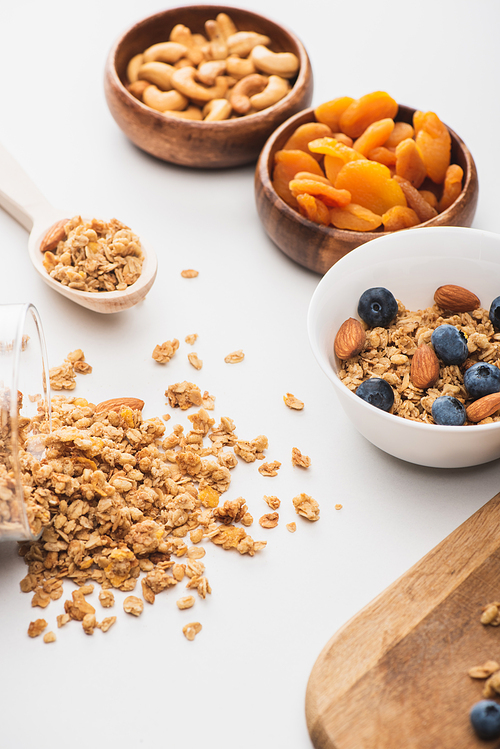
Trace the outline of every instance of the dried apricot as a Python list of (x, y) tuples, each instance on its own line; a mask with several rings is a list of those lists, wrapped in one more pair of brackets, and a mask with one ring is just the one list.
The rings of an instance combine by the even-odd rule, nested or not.
[(412, 208), (420, 219), (420, 223), (426, 221), (436, 216), (438, 212), (432, 206), (409, 181), (395, 174), (394, 179), (400, 186), (406, 198), (408, 206)]
[(328, 206), (345, 206), (351, 201), (351, 195), (346, 189), (337, 189), (318, 181), (308, 180), (292, 180), (289, 186), (292, 194), (295, 198), (300, 194), (306, 193), (319, 198)]
[(339, 172), (343, 165), (353, 160), (365, 159), (364, 156), (354, 149), (340, 142), (333, 138), (326, 137), (310, 142), (309, 147), (312, 152), (325, 155), (324, 164), (325, 174), (333, 185)]
[(294, 178), (297, 172), (304, 171), (323, 176), (323, 171), (314, 157), (302, 150), (282, 150), (276, 152), (272, 183), (277, 194), (289, 205), (296, 208), (298, 205), (296, 199), (290, 191), (289, 186), (290, 181)]
[(396, 122), (393, 130), (387, 140), (384, 144), (386, 148), (395, 148), (403, 140), (409, 138), (413, 138), (415, 133), (413, 128), (411, 124), (404, 122)]
[[(313, 140), (327, 136), (332, 136), (332, 131), (328, 125), (318, 122), (310, 122), (299, 126), (285, 143), (282, 150), (301, 150), (307, 153), (311, 153), (308, 148), (308, 143)], [(322, 156), (315, 156), (318, 161)]]
[(396, 148), (396, 174), (408, 180), (416, 188), (420, 187), (426, 176), (426, 167), (419, 149), (417, 145), (413, 139), (409, 138), (400, 142)]
[(315, 116), (317, 121), (327, 125), (335, 132), (340, 130), (339, 124), (341, 115), (355, 100), (351, 97), (343, 96), (345, 97), (338, 97), (332, 100), (319, 105), (314, 111)]
[(339, 122), (340, 128), (332, 128), (332, 130), (339, 129), (352, 138), (358, 138), (366, 129), (369, 125), (378, 120), (386, 118), (394, 119), (398, 110), (398, 105), (396, 101), (385, 92), (379, 91), (364, 95), (350, 104), (341, 115)]
[(372, 149), (382, 146), (394, 129), (394, 121), (390, 118), (385, 118), (372, 123), (366, 129), (353, 143), (353, 148), (364, 155), (367, 156)]
[(441, 184), (444, 180), (447, 168), (450, 164), (451, 144), (451, 137), (448, 130), (435, 113), (431, 112), (423, 113), (419, 112), (414, 114), (414, 123), (416, 132), (417, 132), (415, 141), (420, 150), (429, 178), (437, 184)]
[(396, 162), (396, 155), (395, 151), (391, 150), (384, 146), (380, 146), (371, 150), (367, 155), (368, 159), (381, 163), (389, 167), (395, 166)]
[(321, 175), (316, 175), (311, 172), (303, 171), (294, 175), (294, 179), (298, 180), (305, 179), (320, 181), (333, 187), (333, 185), (328, 178)]
[(297, 200), (301, 215), (314, 222), (326, 225), (330, 224), (330, 210), (323, 202), (312, 195), (305, 193), (297, 194)]
[(350, 203), (343, 208), (330, 208), (330, 222), (337, 228), (346, 230), (361, 231), (372, 231), (382, 224), (382, 218), (363, 206), (354, 203)]
[(433, 192), (429, 190), (421, 189), (419, 193), (426, 201), (428, 203), (437, 210), (438, 204), (438, 200), (436, 196)]
[(413, 209), (407, 206), (396, 205), (383, 214), (382, 219), (385, 231), (396, 231), (418, 225), (420, 221), (419, 217)]
[(380, 216), (394, 205), (406, 205), (406, 200), (400, 185), (392, 179), (390, 170), (385, 166), (377, 162), (366, 160), (357, 160), (345, 164), (340, 171), (335, 182), (335, 188), (348, 191), (351, 195), (352, 202), (359, 204)]
[(459, 165), (453, 164), (448, 167), (445, 176), (442, 195), (438, 205), (439, 212), (446, 210), (458, 197), (460, 195), (462, 188), (463, 170)]
[(353, 139), (341, 132), (334, 132), (332, 137), (334, 138), (345, 145), (351, 147), (353, 146)]

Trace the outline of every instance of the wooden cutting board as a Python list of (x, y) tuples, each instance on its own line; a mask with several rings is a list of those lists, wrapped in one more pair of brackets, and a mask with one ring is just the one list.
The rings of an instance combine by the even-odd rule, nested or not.
[(484, 626), (479, 621), (483, 605), (500, 599), (500, 497), (499, 493), (339, 630), (326, 645), (312, 669), (306, 692), (306, 720), (315, 749), (464, 749), (500, 747), (500, 740), (484, 741), (477, 739), (469, 723), (469, 710), (482, 696), (484, 681), (470, 679), (467, 670), (488, 660), (500, 661), (500, 627)]

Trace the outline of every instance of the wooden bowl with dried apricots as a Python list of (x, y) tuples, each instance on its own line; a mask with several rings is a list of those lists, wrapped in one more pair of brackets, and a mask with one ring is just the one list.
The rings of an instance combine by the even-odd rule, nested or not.
[(313, 80), (309, 58), (300, 40), (283, 26), (265, 17), (244, 9), (215, 5), (194, 5), (165, 10), (141, 20), (122, 35), (110, 51), (106, 65), (104, 85), (107, 104), (117, 124), (135, 145), (157, 158), (183, 166), (203, 168), (227, 168), (255, 162), (267, 138), (284, 121), (311, 104)]
[(458, 135), (441, 121), (435, 113), (422, 111), (398, 104), (385, 92), (374, 92), (356, 99), (341, 97), (296, 114), (280, 126), (268, 139), (259, 157), (255, 175), (255, 195), (258, 214), (269, 237), (289, 257), (310, 270), (323, 274), (338, 260), (355, 248), (375, 238), (407, 228), (441, 226), (471, 226), (478, 201), (478, 180), (476, 167), (470, 151)]

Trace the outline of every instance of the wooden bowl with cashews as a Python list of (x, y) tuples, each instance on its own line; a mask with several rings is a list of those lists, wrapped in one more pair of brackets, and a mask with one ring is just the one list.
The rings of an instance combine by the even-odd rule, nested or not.
[(110, 51), (106, 65), (104, 84), (106, 100), (113, 117), (126, 136), (139, 148), (162, 160), (184, 166), (200, 168), (228, 168), (255, 162), (269, 135), (283, 122), (309, 105), (312, 98), (313, 80), (310, 62), (305, 49), (297, 37), (276, 22), (245, 9), (214, 5), (172, 8), (143, 19), (123, 34)]

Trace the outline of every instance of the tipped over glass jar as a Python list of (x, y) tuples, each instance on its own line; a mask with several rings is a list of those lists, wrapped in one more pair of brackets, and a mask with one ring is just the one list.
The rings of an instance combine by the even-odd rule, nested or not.
[(48, 362), (41, 320), (35, 307), (29, 303), (19, 304), (0, 304), (0, 541), (8, 539), (20, 541), (36, 539), (42, 529), (42, 520), (37, 505), (30, 501), (30, 488), (26, 484), (23, 469), (23, 457), (28, 453), (40, 460), (44, 453), (44, 440), (38, 425), (50, 423), (50, 386)]

